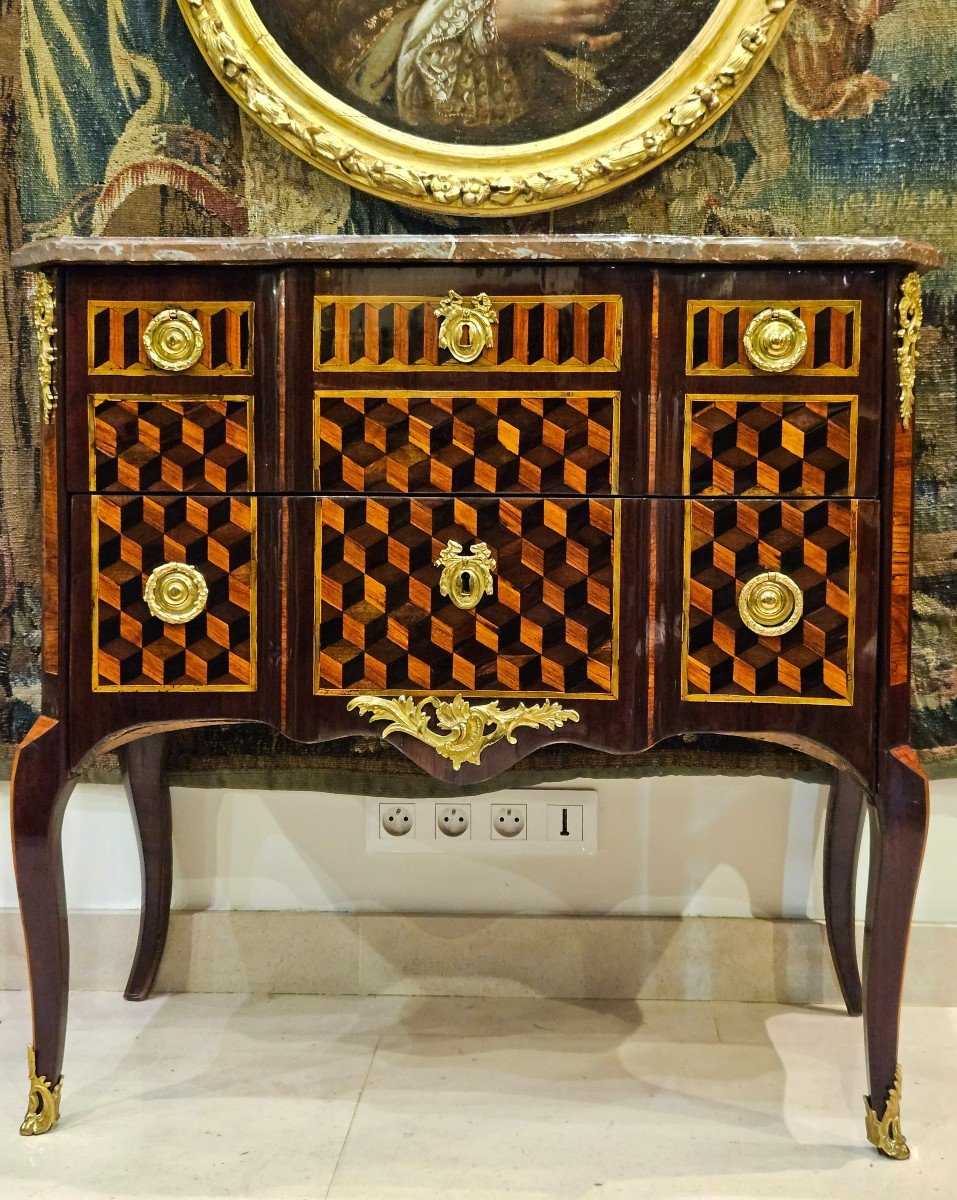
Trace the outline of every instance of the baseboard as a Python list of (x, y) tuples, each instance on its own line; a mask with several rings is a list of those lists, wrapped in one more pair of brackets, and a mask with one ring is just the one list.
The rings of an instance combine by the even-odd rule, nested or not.
[[(821, 923), (806, 920), (628, 917), (373, 915), (261, 911), (176, 911), (172, 916), (169, 941), (157, 984), (157, 992), (285, 993), (357, 995), (539, 996), (556, 998), (717, 1000), (807, 1004), (840, 1002)], [(71, 914), (72, 987), (78, 990), (123, 991), (135, 946), (139, 919), (135, 913), (80, 912)], [(957, 992), (957, 925), (916, 925), (912, 934), (905, 999), (913, 1005), (951, 1005)], [(21, 989), (27, 985), (19, 914), (0, 909), (0, 990)]]

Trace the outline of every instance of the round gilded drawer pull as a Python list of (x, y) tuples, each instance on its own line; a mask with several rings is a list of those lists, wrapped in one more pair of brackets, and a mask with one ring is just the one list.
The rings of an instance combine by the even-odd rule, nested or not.
[(803, 595), (797, 584), (787, 576), (778, 572), (766, 572), (751, 579), (742, 589), (739, 599), (739, 612), (742, 620), (749, 629), (760, 636), (769, 637), (781, 636), (795, 627), (803, 614)]
[(204, 611), (208, 602), (208, 586), (202, 574), (191, 565), (173, 562), (160, 565), (148, 577), (143, 596), (152, 615), (164, 623), (178, 625), (188, 623)]
[(449, 296), (435, 309), (435, 313), (441, 320), (438, 339), (440, 347), (448, 350), (457, 361), (468, 364), (476, 361), (486, 349), (492, 348), (494, 344), (493, 325), (498, 322), (498, 316), (487, 294), (483, 293), (471, 298), (466, 298), (451, 290)]
[(788, 309), (767, 309), (755, 316), (748, 326), (744, 336), (744, 348), (750, 363), (759, 370), (771, 373), (783, 373), (795, 369), (804, 359), (808, 345), (808, 332), (804, 321)]
[(450, 540), (435, 562), (435, 566), (442, 568), (439, 589), (441, 595), (449, 598), (456, 607), (465, 610), (475, 609), (485, 595), (492, 596), (494, 589), (494, 574), (497, 564), (488, 546), (483, 542), (473, 543), (468, 554), (463, 553), (463, 546), (455, 540)]
[(194, 316), (182, 309), (176, 308), (167, 308), (156, 314), (148, 324), (143, 335), (143, 343), (148, 357), (155, 367), (167, 372), (182, 372), (190, 369), (199, 361), (205, 346), (205, 339), (199, 323)]

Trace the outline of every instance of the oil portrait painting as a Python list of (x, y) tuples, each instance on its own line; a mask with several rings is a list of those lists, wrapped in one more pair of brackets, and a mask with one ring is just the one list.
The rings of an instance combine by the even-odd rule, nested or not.
[(513, 144), (567, 134), (629, 102), (672, 65), (705, 26), (718, 0), (258, 0), (259, 16), (280, 47), (302, 71), (336, 97), (397, 130), (459, 143)]

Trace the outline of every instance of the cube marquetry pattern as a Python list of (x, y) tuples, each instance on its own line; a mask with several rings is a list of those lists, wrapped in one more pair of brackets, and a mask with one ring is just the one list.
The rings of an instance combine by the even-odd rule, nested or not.
[[(850, 703), (852, 697), (856, 502), (852, 501), (731, 501), (687, 501), (684, 690), (686, 699)], [(744, 584), (763, 571), (780, 571), (795, 581), (804, 596), (803, 616), (794, 629), (780, 637), (763, 637), (751, 631), (741, 619), (737, 602)]]
[(239, 397), (189, 399), (169, 397), (140, 398), (124, 396), (92, 397), (92, 459), (91, 488), (97, 491), (167, 492), (245, 492), (252, 488), (251, 425), (251, 399)]
[[(613, 666), (617, 657), (616, 570), (617, 507), (615, 501), (531, 499), (468, 501), (451, 498), (437, 501), (322, 500), (317, 502), (317, 640), (315, 666), (315, 691), (350, 691), (454, 693), (612, 697), (617, 689)], [(486, 541), (497, 561), (494, 592), (471, 610), (458, 609), (439, 593), (440, 569), (433, 564), (451, 539), (469, 549), (474, 542)]]
[(436, 368), (491, 370), (536, 369), (557, 371), (616, 370), (620, 364), (622, 300), (617, 296), (489, 297), (499, 319), (493, 328), (494, 342), (473, 364), (462, 364), (439, 345), (440, 318), (434, 312), (443, 297), (323, 297), (315, 299), (315, 369), (320, 370), (419, 369)]
[(203, 334), (204, 348), (200, 359), (186, 374), (194, 376), (248, 376), (253, 374), (253, 324), (254, 304), (250, 302), (121, 302), (91, 301), (89, 305), (88, 367), (90, 374), (130, 376), (170, 375), (150, 362), (143, 341), (143, 335), (152, 318), (165, 308), (181, 308), (196, 319)]
[(808, 347), (803, 362), (787, 374), (794, 375), (856, 375), (859, 369), (861, 329), (861, 301), (772, 301), (738, 302), (712, 301), (691, 301), (688, 306), (687, 373), (700, 375), (763, 374), (750, 363), (744, 347), (744, 335), (752, 319), (765, 309), (773, 308), (789, 310), (802, 319), (808, 331)]
[[(238, 498), (148, 497), (117, 498), (101, 496), (93, 499), (95, 595), (94, 620), (94, 690), (158, 689), (255, 690), (255, 500)], [(184, 562), (199, 570), (209, 587), (207, 610), (185, 625), (167, 625), (152, 615), (144, 599), (145, 582), (156, 567), (167, 562)]]
[(808, 397), (798, 400), (767, 396), (746, 399), (724, 396), (688, 396), (686, 418), (687, 441), (685, 490), (693, 495), (801, 494), (815, 496), (853, 493), (856, 455), (856, 397)]
[(607, 494), (615, 489), (614, 464), (618, 393), (422, 394), (382, 393), (316, 394), (316, 487), (325, 491), (385, 492), (505, 492)]

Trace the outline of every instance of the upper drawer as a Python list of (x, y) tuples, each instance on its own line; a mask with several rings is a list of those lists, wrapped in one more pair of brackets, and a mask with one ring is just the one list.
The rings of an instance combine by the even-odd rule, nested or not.
[(88, 301), (88, 341), (87, 366), (90, 375), (131, 376), (165, 375), (222, 376), (252, 376), (254, 369), (253, 337), (254, 305), (252, 301), (123, 301), (106, 299)]
[(94, 491), (242, 493), (254, 490), (254, 461), (252, 420), (253, 398), (249, 396), (141, 396), (123, 395), (94, 395), (89, 398), (89, 488)]
[(621, 365), (623, 303), (621, 295), (461, 295), (451, 291), (443, 296), (317, 295), (314, 301), (314, 370), (319, 371), (402, 371), (439, 369), (493, 371), (617, 371)]
[(699, 299), (688, 301), (685, 369), (688, 376), (795, 375), (805, 376), (852, 377), (859, 373), (861, 350), (861, 300), (735, 300)]
[(662, 495), (735, 495), (876, 496), (879, 478), (885, 362), (885, 282), (883, 273), (866, 269), (773, 267), (745, 270), (689, 269), (663, 275), (658, 320), (658, 401), (650, 491)]
[(460, 492), (568, 494), (608, 494), (617, 491), (620, 393), (605, 390), (493, 392), (332, 391), (318, 390), (315, 397), (315, 488), (327, 492)]

